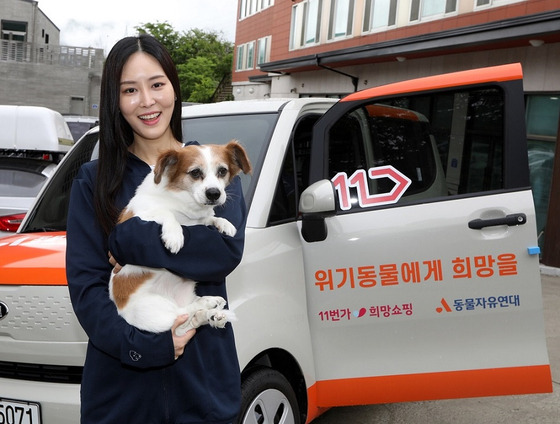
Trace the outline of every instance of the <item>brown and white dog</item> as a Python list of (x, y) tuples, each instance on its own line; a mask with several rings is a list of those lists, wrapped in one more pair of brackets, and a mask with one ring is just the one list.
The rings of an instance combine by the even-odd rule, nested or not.
[[(161, 239), (169, 252), (176, 253), (183, 247), (184, 239), (181, 225), (210, 225), (229, 236), (235, 236), (236, 228), (226, 219), (214, 216), (214, 207), (226, 203), (226, 187), (236, 175), (242, 172), (246, 174), (251, 172), (251, 165), (245, 150), (237, 141), (232, 140), (226, 145), (189, 145), (179, 151), (171, 150), (161, 155), (154, 169), (138, 187), (135, 195), (121, 214), (119, 223), (136, 216), (146, 221), (154, 221), (162, 225)], [(116, 304), (119, 314), (130, 324), (140, 329), (157, 333), (169, 330), (177, 317), (183, 314), (189, 314), (189, 320), (175, 332), (181, 336), (189, 329), (206, 324), (222, 329), (234, 316), (232, 312), (224, 309), (226, 302), (222, 297), (198, 297), (195, 292), (196, 282), (182, 278), (164, 269), (156, 269), (133, 265), (126, 265), (117, 273), (112, 273), (109, 285), (110, 298)]]

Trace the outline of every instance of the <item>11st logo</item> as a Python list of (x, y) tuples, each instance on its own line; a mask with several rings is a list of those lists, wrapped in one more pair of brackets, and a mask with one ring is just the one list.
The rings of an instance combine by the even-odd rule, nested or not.
[[(352, 206), (350, 196), (350, 188), (354, 186), (357, 190), (359, 207), (364, 208), (396, 203), (403, 195), (412, 182), (408, 177), (390, 165), (370, 168), (367, 172), (363, 169), (356, 170), (349, 178), (345, 171), (337, 173), (331, 180), (338, 194), (339, 203), (341, 210), (349, 210)], [(395, 184), (392, 190), (387, 193), (383, 193), (371, 194), (369, 189), (368, 178), (372, 180), (383, 178), (390, 178)]]

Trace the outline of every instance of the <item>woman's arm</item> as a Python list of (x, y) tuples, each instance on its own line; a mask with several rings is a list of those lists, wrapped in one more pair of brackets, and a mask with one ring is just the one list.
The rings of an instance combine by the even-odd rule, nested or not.
[(68, 215), (66, 267), (68, 285), (74, 310), (91, 343), (98, 349), (115, 358), (119, 359), (123, 364), (138, 368), (149, 368), (172, 364), (175, 356), (172, 337), (170, 332), (155, 334), (141, 331), (130, 325), (118, 315), (115, 305), (109, 298), (108, 284), (112, 268), (108, 260), (108, 246), (95, 217), (93, 205), (93, 184), (95, 172), (95, 167), (89, 164), (82, 168), (73, 184)]
[(199, 225), (182, 227), (185, 241), (183, 248), (176, 254), (169, 253), (161, 241), (161, 226), (154, 222), (144, 221), (138, 218), (132, 218), (116, 226), (109, 238), (109, 250), (119, 264), (133, 264), (157, 268), (165, 268), (176, 274), (199, 281), (223, 281), (235, 268), (241, 260), (244, 244), (244, 237), (246, 217), (246, 208), (241, 188), (240, 178), (235, 178), (227, 188), (228, 198), (224, 206), (216, 208), (216, 215), (228, 219), (237, 229), (236, 236), (230, 237), (222, 234), (213, 227)]

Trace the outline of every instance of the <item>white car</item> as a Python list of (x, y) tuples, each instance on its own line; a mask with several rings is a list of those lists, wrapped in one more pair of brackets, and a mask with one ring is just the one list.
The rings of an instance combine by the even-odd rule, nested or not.
[[(518, 64), (400, 82), (355, 93), (343, 99), (279, 99), (188, 106), (183, 111), (185, 140), (224, 143), (235, 137), (247, 148), (254, 168), (254, 175), (242, 177), (248, 211), (245, 252), (241, 264), (227, 279), (230, 308), (236, 312), (235, 332), (242, 375), (243, 404), (237, 422), (309, 423), (328, 407), (450, 398), (551, 392), (552, 383), (545, 341), (534, 208), (529, 184), (521, 70)], [(81, 164), (96, 157), (97, 130), (90, 130), (64, 159), (14, 237), (0, 240), (0, 422), (61, 424), (79, 421), (79, 386), (87, 339), (72, 312), (64, 272), (66, 210), (71, 182)]]

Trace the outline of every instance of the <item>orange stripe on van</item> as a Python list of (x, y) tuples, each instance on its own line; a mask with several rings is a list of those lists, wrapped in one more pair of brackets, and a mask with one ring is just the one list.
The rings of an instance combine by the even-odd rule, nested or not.
[(0, 259), (0, 285), (66, 285), (65, 261), (66, 241), (64, 232), (17, 234), (13, 236), (0, 239), (0, 246), (2, 246), (2, 255)]
[(521, 65), (517, 63), (505, 65), (457, 72), (394, 83), (368, 89), (351, 94), (342, 99), (341, 102), (365, 100), (374, 97), (379, 97), (398, 94), (411, 94), (415, 92), (478, 84), (493, 82), (502, 82), (522, 79), (523, 75)]
[(309, 406), (308, 411), (308, 423), (330, 407), (341, 406), (418, 401), (521, 394), (546, 393), (552, 392), (550, 365), (536, 365), (534, 366), (456, 371), (432, 373), (357, 378), (319, 381), (308, 389)]

